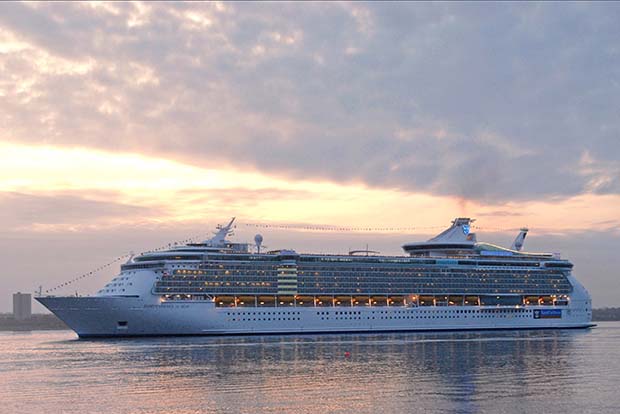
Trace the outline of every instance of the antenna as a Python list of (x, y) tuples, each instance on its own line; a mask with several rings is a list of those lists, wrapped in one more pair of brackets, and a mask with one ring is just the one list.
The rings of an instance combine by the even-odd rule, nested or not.
[(257, 248), (257, 253), (260, 254), (260, 250), (263, 240), (263, 236), (260, 234), (256, 234), (254, 238), (255, 243)]

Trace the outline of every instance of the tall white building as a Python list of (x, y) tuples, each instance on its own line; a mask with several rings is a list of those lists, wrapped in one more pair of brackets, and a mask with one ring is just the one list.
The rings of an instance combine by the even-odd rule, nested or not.
[(31, 299), (31, 294), (18, 292), (13, 294), (13, 312), (14, 318), (18, 320), (22, 320), (30, 318), (32, 314)]

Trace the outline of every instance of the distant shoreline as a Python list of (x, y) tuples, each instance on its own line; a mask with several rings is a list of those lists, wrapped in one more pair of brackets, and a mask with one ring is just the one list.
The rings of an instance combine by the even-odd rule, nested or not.
[(33, 314), (29, 319), (19, 320), (15, 319), (12, 314), (0, 314), (0, 331), (21, 331), (44, 330), (65, 330), (71, 329), (53, 314)]
[(620, 307), (614, 307), (612, 308), (607, 308), (593, 309), (593, 316), (592, 321), (620, 321)]
[[(21, 331), (44, 330), (64, 330), (71, 329), (53, 314), (33, 314), (30, 319), (20, 320), (16, 320), (12, 314), (0, 314), (0, 331)], [(592, 320), (596, 322), (601, 321), (620, 321), (620, 306), (613, 308), (608, 308), (594, 309)]]

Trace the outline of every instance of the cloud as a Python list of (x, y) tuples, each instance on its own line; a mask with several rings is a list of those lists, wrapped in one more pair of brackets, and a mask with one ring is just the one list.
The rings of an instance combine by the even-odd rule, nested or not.
[(477, 216), (486, 217), (519, 217), (523, 216), (523, 213), (517, 211), (497, 210), (492, 210), (494, 211), (483, 212), (479, 212), (475, 215)]
[(255, 203), (259, 201), (272, 200), (291, 200), (308, 199), (317, 195), (312, 192), (304, 190), (290, 190), (275, 188), (271, 188), (251, 189), (239, 187), (231, 187), (227, 188), (195, 189), (187, 189), (176, 192), (177, 195), (183, 197), (188, 202), (199, 203), (209, 201), (216, 201), (223, 204), (239, 202), (248, 203)]
[(233, 214), (240, 211), (247, 211), (263, 202), (275, 201), (284, 202), (288, 200), (297, 201), (309, 200), (316, 195), (309, 191), (268, 188), (260, 189), (230, 188), (182, 190), (169, 194), (170, 199), (163, 200), (158, 203), (135, 200), (135, 205), (123, 200), (127, 197), (119, 192), (95, 190), (64, 191), (30, 194), (15, 192), (0, 192), (0, 211), (5, 212), (0, 218), (5, 231), (24, 230), (51, 230), (56, 229), (69, 230), (87, 227), (92, 229), (113, 226), (121, 226), (131, 223), (157, 223), (161, 225), (167, 220), (176, 224), (181, 210), (166, 204), (176, 202), (188, 205), (193, 205), (205, 212), (226, 211)]
[[(620, 121), (617, 115), (620, 98), (619, 4), (468, 4), (448, 3), (408, 4), (357, 3), (335, 4), (134, 3), (82, 4), (0, 4), (0, 36), (7, 50), (0, 55), (0, 124), (4, 140), (129, 151), (169, 158), (204, 167), (224, 165), (261, 170), (293, 179), (321, 179), (494, 202), (571, 196), (584, 193), (619, 194)], [(584, 152), (596, 165), (583, 166)]]
[[(106, 192), (91, 192), (88, 198), (76, 194), (60, 193), (44, 195), (40, 194), (27, 194), (11, 192), (0, 193), (0, 210), (6, 213), (1, 216), (4, 231), (29, 229), (33, 230), (52, 227), (62, 227), (66, 230), (67, 226), (75, 228), (86, 225), (98, 226), (112, 221), (119, 224), (127, 221), (137, 222), (162, 214), (161, 210), (147, 207), (127, 204), (121, 202), (113, 201), (117, 194)], [(106, 199), (95, 199), (97, 197)]]

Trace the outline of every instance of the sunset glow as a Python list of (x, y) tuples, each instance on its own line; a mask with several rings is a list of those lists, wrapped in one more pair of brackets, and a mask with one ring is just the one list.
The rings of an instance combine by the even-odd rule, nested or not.
[[(243, 223), (290, 226), (267, 235), (280, 246), (325, 251), (375, 243), (384, 251), (401, 254), (401, 243), (430, 237), (456, 217), (475, 217), (476, 233), (508, 245), (519, 227), (529, 226), (528, 244), (537, 249), (566, 252), (591, 278), (593, 296), (608, 304), (616, 300), (611, 287), (616, 282), (602, 264), (620, 263), (613, 252), (620, 244), (620, 132), (618, 78), (611, 69), (620, 66), (619, 53), (612, 47), (619, 37), (617, 19), (602, 5), (525, 4), (506, 11), (503, 4), (292, 3), (68, 2), (62, 3), (6, 2), (0, 13), (0, 205), (1, 245), (8, 256), (19, 256), (32, 249), (48, 258), (32, 264), (12, 262), (3, 293), (59, 281), (114, 256), (209, 232), (214, 225), (237, 216), (239, 239), (255, 236)], [(372, 230), (320, 231), (306, 228), (325, 225)], [(565, 22), (581, 22), (578, 31)]]
[[(344, 185), (331, 182), (289, 180), (256, 172), (227, 168), (202, 168), (174, 161), (135, 154), (121, 154), (82, 148), (69, 148), (46, 146), (28, 146), (5, 143), (0, 146), (0, 185), (5, 192), (45, 196), (70, 195), (88, 200), (114, 202), (158, 211), (143, 218), (155, 222), (208, 222), (241, 213), (247, 220), (274, 223), (338, 224), (353, 227), (406, 227), (442, 225), (453, 216), (480, 216), (481, 227), (487, 225), (492, 229), (512, 229), (527, 225), (539, 232), (557, 233), (587, 229), (600, 230), (617, 226), (617, 212), (620, 207), (620, 196), (587, 194), (548, 202), (535, 201), (523, 203), (485, 204), (453, 197), (436, 196), (393, 189), (379, 189), (361, 185)], [(89, 229), (131, 222), (136, 216), (105, 218), (88, 223)], [(73, 229), (81, 224), (68, 222), (46, 226), (35, 222), (30, 229), (62, 231), (64, 225)], [(556, 214), (558, 208), (574, 219), (569, 222)]]

